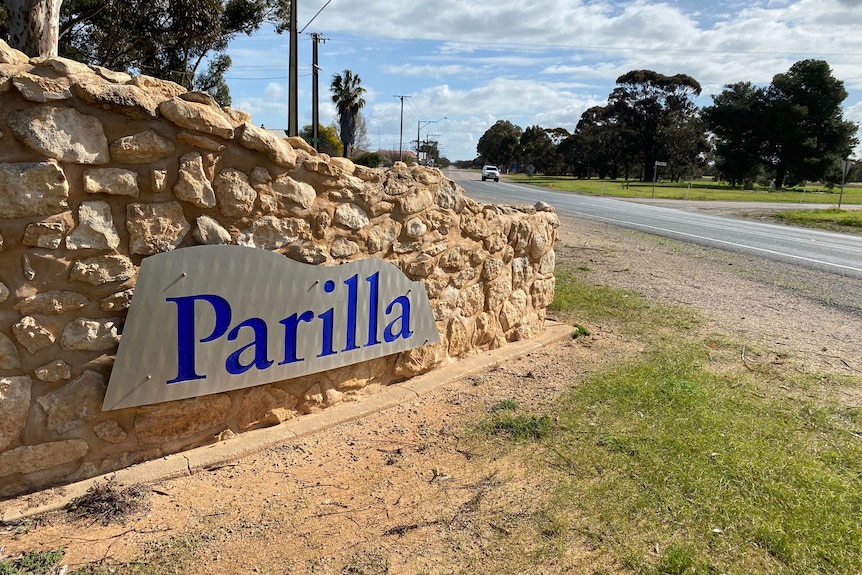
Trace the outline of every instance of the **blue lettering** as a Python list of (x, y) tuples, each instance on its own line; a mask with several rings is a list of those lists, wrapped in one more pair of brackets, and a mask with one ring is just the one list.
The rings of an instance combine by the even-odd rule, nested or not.
[(285, 326), (284, 347), (284, 359), (278, 365), (284, 365), (305, 360), (297, 357), (297, 336), (298, 326), (300, 322), (311, 322), (314, 317), (313, 311), (306, 311), (299, 315), (295, 313), (279, 322)]
[(360, 348), (356, 343), (357, 312), (358, 296), (358, 275), (356, 274), (342, 283), (348, 286), (347, 311), (346, 340), (343, 352), (354, 350)]
[(177, 352), (178, 372), (175, 378), (166, 382), (170, 384), (207, 378), (206, 376), (197, 374), (195, 360), (196, 333), (195, 324), (195, 302), (200, 300), (210, 304), (215, 312), (215, 320), (212, 332), (207, 336), (199, 340), (202, 344), (222, 337), (226, 333), (231, 321), (231, 308), (229, 302), (220, 296), (212, 294), (201, 294), (201, 295), (166, 298), (166, 301), (174, 302), (177, 306)]
[[(386, 327), (384, 331), (384, 339), (388, 344), (399, 338), (407, 339), (414, 333), (410, 329), (410, 301), (405, 294), (394, 299), (386, 308), (386, 314), (389, 315), (392, 311), (394, 306), (397, 304), (401, 307), (401, 314), (390, 322)], [(394, 327), (396, 323), (400, 323), (400, 333), (395, 332)]]
[[(323, 323), (322, 337), (321, 342), (321, 353), (316, 357), (325, 357), (336, 353), (333, 349), (333, 340), (334, 328), (333, 324), (334, 312), (334, 308), (329, 309), (318, 316)], [(335, 283), (331, 280), (327, 280), (324, 284), (324, 291), (331, 294), (335, 288)]]
[(366, 280), (369, 284), (369, 296), (368, 337), (366, 346), (378, 345), (380, 342), (378, 338), (378, 324), (379, 302), (379, 271), (366, 278)]
[[(236, 340), (241, 329), (245, 327), (251, 329), (255, 335), (252, 342), (242, 347), (229, 355), (225, 362), (225, 367), (228, 373), (235, 375), (241, 374), (253, 367), (259, 370), (264, 370), (271, 366), (274, 362), (267, 357), (267, 339), (268, 333), (267, 326), (264, 320), (260, 318), (249, 318), (232, 329), (228, 335), (228, 341)], [(243, 351), (254, 347), (254, 360), (248, 364), (242, 364), (240, 360)]]

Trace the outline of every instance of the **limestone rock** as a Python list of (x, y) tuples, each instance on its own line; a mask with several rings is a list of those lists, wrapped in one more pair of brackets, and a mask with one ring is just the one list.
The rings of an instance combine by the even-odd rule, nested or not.
[(184, 128), (218, 136), (229, 140), (234, 138), (234, 127), (218, 107), (187, 101), (175, 96), (173, 99), (162, 102), (159, 107), (161, 114), (167, 119), (175, 124)]
[(512, 285), (511, 278), (507, 275), (501, 275), (498, 279), (491, 281), (486, 284), (486, 309), (490, 311), (498, 309), (508, 298), (511, 294), (512, 290)]
[(152, 130), (148, 129), (138, 133), (120, 138), (111, 144), (110, 151), (112, 159), (116, 162), (135, 164), (152, 163), (167, 157), (175, 151), (175, 143), (161, 136)]
[(11, 327), (17, 342), (23, 346), (32, 354), (37, 352), (53, 344), (56, 339), (54, 335), (40, 324), (36, 319), (31, 316), (25, 316)]
[(66, 226), (61, 222), (37, 222), (39, 223), (28, 224), (21, 242), (27, 246), (48, 249), (58, 249), (63, 241), (66, 231)]
[(403, 267), (403, 271), (414, 280), (428, 277), (436, 267), (436, 261), (433, 257), (423, 253), (418, 256), (412, 261), (405, 263)]
[(126, 84), (131, 81), (132, 77), (131, 75), (124, 72), (115, 71), (96, 65), (90, 65), (90, 68), (99, 76), (115, 84)]
[(330, 248), (330, 255), (335, 258), (346, 258), (355, 255), (361, 250), (357, 243), (341, 237), (335, 239)]
[(12, 48), (5, 41), (0, 40), (0, 63), (5, 64), (27, 64), (30, 58), (22, 51)]
[(29, 281), (33, 281), (37, 275), (35, 270), (31, 264), (29, 254), (24, 254), (22, 257), (22, 270), (25, 278)]
[(425, 188), (421, 188), (397, 197), (396, 202), (401, 213), (406, 215), (418, 213), (430, 207), (433, 203), (434, 199), (430, 191)]
[(255, 427), (276, 425), (294, 417), (297, 413), (295, 409), (298, 401), (294, 395), (274, 386), (258, 386), (249, 390), (243, 399), (238, 416), (238, 424), (241, 429), (245, 430)]
[(69, 80), (65, 78), (52, 79), (32, 74), (26, 73), (15, 76), (11, 81), (25, 99), (33, 102), (42, 103), (66, 100), (72, 97)]
[(161, 193), (167, 191), (167, 172), (164, 170), (153, 170), (151, 173), (151, 181), (152, 189), (153, 193)]
[(75, 262), (70, 271), (70, 280), (85, 282), (95, 286), (113, 282), (123, 282), (135, 276), (136, 268), (130, 259), (126, 256), (118, 254), (110, 254), (86, 258)]
[(273, 250), (278, 249), (303, 239), (310, 239), (311, 233), (309, 224), (304, 220), (297, 218), (285, 218), (281, 219), (273, 216), (265, 216), (253, 222), (251, 226), (241, 231), (237, 244)]
[(459, 296), (457, 306), (461, 313), (465, 317), (472, 317), (483, 311), (485, 304), (484, 290), (482, 284), (475, 284), (463, 290)]
[(430, 370), (442, 363), (446, 356), (448, 348), (448, 342), (441, 334), (441, 339), (440, 343), (427, 345), (402, 352), (398, 356), (393, 371), (394, 376), (400, 379), (406, 379)]
[(105, 110), (116, 111), (121, 113), (132, 119), (144, 120), (158, 118), (158, 105), (155, 99), (146, 91), (134, 85), (115, 84), (100, 82), (80, 82), (73, 85), (73, 91), (81, 100)]
[(257, 194), (249, 183), (248, 178), (243, 172), (230, 168), (221, 171), (214, 181), (215, 193), (221, 213), (229, 217), (241, 217), (249, 215), (253, 209)]
[(369, 230), (366, 246), (369, 254), (373, 254), (388, 250), (401, 232), (402, 224), (392, 219), (387, 219)]
[(530, 293), (532, 300), (532, 307), (544, 309), (548, 307), (553, 302), (555, 291), (555, 278), (552, 277), (544, 279), (538, 279), (534, 281), (530, 289)]
[(228, 395), (218, 394), (139, 408), (134, 423), (134, 428), (138, 439), (142, 444), (157, 442), (163, 443), (193, 437), (223, 424), (227, 417), (232, 403)]
[(528, 285), (532, 282), (533, 276), (533, 271), (529, 260), (526, 256), (512, 259), (512, 271), (513, 277), (512, 281), (514, 289), (518, 289)]
[(53, 383), (71, 378), (71, 366), (63, 360), (59, 359), (43, 365), (35, 369), (34, 373), (37, 379), (44, 382)]
[(540, 258), (537, 268), (537, 274), (545, 276), (552, 275), (555, 269), (555, 254), (554, 250), (550, 250)]
[(423, 237), (427, 231), (427, 227), (421, 219), (417, 218), (411, 218), (405, 225), (405, 232), (408, 237), (415, 239)]
[(97, 372), (88, 369), (81, 375), (60, 388), (37, 398), (37, 401), (47, 413), (47, 427), (56, 433), (63, 434), (81, 426), (85, 423), (94, 419), (101, 413), (101, 405), (105, 395), (106, 387), (105, 378)]
[(128, 435), (115, 420), (107, 420), (95, 425), (93, 429), (95, 434), (101, 440), (113, 444), (118, 444), (122, 443), (127, 439)]
[(214, 219), (203, 214), (196, 219), (197, 226), (194, 232), (194, 236), (197, 242), (204, 245), (226, 245), (232, 243), (232, 238), (229, 232)]
[(127, 219), (126, 223), (129, 234), (129, 248), (131, 253), (145, 255), (149, 255), (172, 250), (179, 246), (191, 227), (185, 218), (181, 204), (175, 201), (171, 202), (148, 204), (128, 204), (127, 209)]
[(21, 365), (20, 358), (20, 353), (12, 340), (2, 332), (0, 332), (0, 369), (11, 370), (20, 369)]
[(521, 325), (523, 319), (527, 309), (527, 296), (525, 292), (521, 290), (516, 290), (511, 294), (509, 298), (503, 305), (499, 317), (502, 329), (507, 332)]
[(177, 182), (173, 189), (174, 194), (178, 199), (189, 202), (201, 208), (210, 208), (216, 206), (216, 199), (214, 191), (204, 168), (202, 156), (198, 153), (193, 152), (183, 156), (180, 160), (180, 168)]
[(7, 123), (16, 138), (32, 150), (61, 161), (82, 164), (106, 164), (110, 159), (108, 145), (101, 121), (97, 117), (85, 115), (72, 108), (61, 108), (43, 105), (13, 112), (9, 114)]
[(341, 204), (336, 208), (333, 220), (335, 224), (341, 225), (355, 231), (368, 226), (369, 222), (368, 216), (362, 208), (355, 204)]
[(288, 169), (292, 169), (296, 167), (297, 157), (296, 152), (292, 146), (266, 129), (257, 127), (250, 123), (245, 123), (241, 129), (239, 137), (239, 141), (241, 145), (249, 149), (265, 153), (274, 163)]
[(78, 439), (46, 443), (30, 446), (23, 446), (0, 454), (0, 477), (7, 476), (19, 473), (27, 474), (78, 461), (88, 452), (89, 448), (85, 440)]
[(68, 209), (69, 184), (61, 167), (54, 161), (33, 163), (18, 163), (14, 164), (0, 163), (0, 218), (13, 218), (50, 215), (60, 213)]
[(85, 296), (76, 292), (60, 290), (49, 290), (22, 299), (12, 307), (25, 315), (38, 314), (58, 315), (82, 308), (89, 304), (90, 300)]
[(0, 303), (1, 303), (5, 302), (8, 298), (10, 294), (10, 290), (9, 289), (4, 283), (0, 282)]
[(40, 56), (31, 59), (31, 63), (35, 64), (41, 67), (46, 67), (65, 76), (73, 77), (77, 80), (83, 78), (91, 78), (96, 77), (92, 69), (85, 64), (71, 59), (55, 56)]
[(16, 376), (12, 377), (0, 377), (0, 450), (4, 449), (14, 442), (23, 430), (29, 414), (31, 395), (32, 379), (28, 376)]
[(304, 182), (300, 182), (285, 174), (275, 179), (272, 183), (273, 192), (299, 205), (305, 209), (311, 208), (317, 196), (315, 189), (310, 185)]
[(218, 152), (224, 150), (226, 146), (223, 142), (199, 133), (194, 133), (183, 130), (176, 135), (178, 140), (189, 145), (209, 151)]
[(117, 318), (90, 319), (78, 317), (66, 324), (61, 336), (60, 345), (63, 350), (88, 351), (105, 351), (115, 348), (119, 343), (120, 338), (119, 331), (122, 320)]
[(132, 78), (128, 84), (142, 89), (155, 97), (160, 101), (168, 100), (187, 92), (186, 88), (176, 83), (145, 75), (140, 75)]
[(83, 180), (85, 192), (93, 194), (98, 193), (103, 193), (111, 195), (138, 197), (139, 193), (139, 189), (137, 181), (137, 172), (130, 170), (118, 168), (92, 168), (84, 171)]
[(222, 111), (231, 122), (235, 129), (251, 121), (251, 115), (244, 111), (235, 109), (228, 106), (222, 107)]
[(447, 338), (449, 343), (448, 350), (449, 357), (458, 357), (470, 351), (473, 339), (474, 327), (470, 321), (463, 317), (456, 315), (450, 321), (447, 330)]
[(135, 289), (131, 288), (107, 296), (100, 301), (99, 308), (103, 311), (116, 311), (129, 309), (134, 290)]
[(110, 205), (103, 201), (87, 201), (80, 204), (78, 212), (78, 224), (72, 232), (66, 239), (66, 247), (71, 250), (86, 249), (115, 249), (120, 243), (119, 235), (114, 225)]

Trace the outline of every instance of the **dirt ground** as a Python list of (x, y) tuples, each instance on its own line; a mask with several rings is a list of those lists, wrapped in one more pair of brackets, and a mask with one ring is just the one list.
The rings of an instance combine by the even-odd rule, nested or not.
[[(591, 373), (631, 353), (633, 344), (607, 326), (588, 325), (590, 337), (563, 341), (460, 381), (418, 400), (268, 450), (242, 460), (190, 476), (154, 484), (147, 500), (148, 510), (133, 514), (125, 524), (107, 526), (58, 513), (29, 525), (0, 526), (0, 545), (8, 557), (25, 550), (64, 548), (70, 569), (93, 561), (108, 567), (131, 561), (146, 563), (160, 557), (174, 569), (143, 572), (214, 573), (489, 573), (495, 565), (517, 564), (518, 557), (502, 557), (501, 539), (523, 535), (523, 553), (541, 552), (542, 539), (525, 536), (515, 518), (537, 514), (539, 485), (514, 458), (502, 453), (478, 453), (470, 431), (491, 406), (504, 399), (513, 399), (528, 412), (542, 412), (559, 394)], [(850, 280), (839, 287), (850, 294), (837, 306), (827, 294), (836, 290), (826, 277), (614, 228), (587, 219), (564, 220), (556, 248), (559, 262), (582, 270), (592, 283), (633, 290), (651, 300), (694, 307), (705, 317), (703, 333), (718, 333), (750, 343), (804, 373), (821, 372), (857, 376), (862, 372), (862, 316), (852, 302), (860, 287)], [(547, 560), (547, 573), (617, 572), (596, 548), (576, 545)], [(848, 391), (841, 401), (858, 406), (862, 398)]]

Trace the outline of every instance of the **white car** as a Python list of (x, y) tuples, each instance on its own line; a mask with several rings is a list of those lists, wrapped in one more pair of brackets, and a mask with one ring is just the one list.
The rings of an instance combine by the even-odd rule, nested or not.
[(485, 165), (482, 169), (482, 181), (485, 181), (492, 178), (495, 182), (499, 182), (499, 171), (496, 165)]

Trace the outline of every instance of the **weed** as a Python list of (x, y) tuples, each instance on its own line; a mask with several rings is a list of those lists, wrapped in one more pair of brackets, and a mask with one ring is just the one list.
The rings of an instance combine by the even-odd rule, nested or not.
[(149, 492), (143, 485), (133, 485), (124, 489), (117, 489), (113, 478), (104, 483), (95, 485), (89, 488), (85, 494), (74, 499), (69, 505), (66, 511), (78, 519), (91, 519), (105, 525), (112, 523), (124, 523), (130, 515), (140, 512), (144, 512), (149, 508), (145, 498)]
[(487, 431), (493, 435), (504, 436), (516, 441), (538, 440), (548, 436), (553, 428), (553, 419), (546, 415), (515, 415), (510, 411), (503, 411), (494, 415), (487, 424)]
[(61, 561), (64, 555), (63, 548), (51, 551), (38, 551), (26, 553), (19, 558), (14, 560), (0, 560), (0, 575), (48, 575), (53, 572), (53, 568)]
[(510, 411), (516, 411), (518, 408), (518, 404), (516, 400), (508, 398), (498, 402), (491, 407), (491, 412)]

